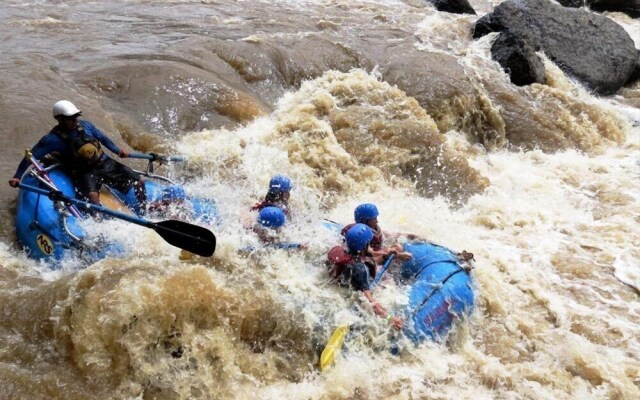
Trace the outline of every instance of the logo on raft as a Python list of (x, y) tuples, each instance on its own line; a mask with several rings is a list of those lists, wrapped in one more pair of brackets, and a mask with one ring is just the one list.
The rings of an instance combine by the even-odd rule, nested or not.
[(53, 252), (54, 249), (53, 244), (51, 240), (47, 235), (43, 234), (39, 234), (36, 238), (36, 242), (39, 248), (45, 255), (50, 256)]

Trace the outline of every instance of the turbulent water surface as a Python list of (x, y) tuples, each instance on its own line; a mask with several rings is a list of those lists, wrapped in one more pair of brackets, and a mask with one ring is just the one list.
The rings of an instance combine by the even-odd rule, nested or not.
[[(111, 240), (125, 240), (129, 255), (87, 265), (69, 259), (57, 271), (29, 259), (14, 241), (15, 189), (0, 185), (0, 399), (158, 398), (435, 399), (640, 399), (640, 85), (630, 85), (611, 98), (596, 98), (546, 59), (547, 85), (515, 87), (489, 53), (494, 34), (474, 41), (469, 32), (474, 21), (500, 1), (472, 0), (479, 17), (441, 13), (419, 0), (340, 1), (155, 1), (5, 0), (0, 8), (0, 105), (3, 111), (0, 166), (5, 180), (11, 177), (24, 151), (52, 126), (51, 105), (62, 97), (74, 101), (90, 119), (120, 144), (136, 150), (183, 154), (189, 161), (161, 169), (183, 183), (189, 194), (217, 200), (223, 222), (213, 228), (219, 242), (215, 257), (186, 259), (150, 230), (117, 221), (86, 222)], [(403, 349), (397, 357), (388, 352), (392, 331), (360, 298), (332, 285), (323, 266), (325, 253), (337, 241), (320, 223), (323, 218), (349, 223), (355, 204), (374, 201), (381, 211), (380, 222), (388, 232), (413, 232), (452, 249), (472, 251), (477, 261), (473, 274), (478, 306), (472, 317), (458, 326), (445, 342), (414, 346), (398, 338)], [(293, 178), (292, 218), (284, 233), (293, 241), (305, 241), (307, 251), (261, 251), (248, 255), (237, 250), (257, 241), (245, 227), (254, 217), (247, 209), (263, 195), (270, 176), (284, 172)], [(317, 370), (318, 354), (337, 325), (348, 323), (359, 327), (332, 369), (322, 374)], [(374, 294), (388, 310), (401, 311), (407, 301), (406, 288), (390, 282)], [(621, 24), (640, 47), (640, 22), (616, 13), (608, 15)]]

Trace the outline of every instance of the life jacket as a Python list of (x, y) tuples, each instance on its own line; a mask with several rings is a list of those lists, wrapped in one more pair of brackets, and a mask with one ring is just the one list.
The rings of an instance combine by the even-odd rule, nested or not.
[(54, 127), (52, 131), (54, 133), (64, 140), (70, 147), (75, 159), (82, 162), (87, 165), (94, 165), (104, 161), (104, 152), (100, 143), (97, 139), (86, 134), (84, 127), (80, 124), (78, 124), (76, 129), (78, 133), (77, 137), (73, 139), (71, 137), (67, 132), (63, 132), (58, 126)]
[[(381, 250), (384, 239), (384, 235), (381, 229), (376, 230), (372, 229), (371, 230), (374, 236), (370, 243), (371, 249), (377, 251)], [(341, 231), (341, 236), (345, 236), (348, 230), (356, 224), (354, 223), (345, 226)]]
[(328, 262), (330, 265), (329, 275), (334, 279), (339, 279), (347, 268), (358, 262), (363, 262), (368, 269), (370, 277), (374, 278), (376, 274), (376, 268), (375, 261), (369, 257), (361, 257), (351, 254), (342, 246), (334, 246), (328, 253)]

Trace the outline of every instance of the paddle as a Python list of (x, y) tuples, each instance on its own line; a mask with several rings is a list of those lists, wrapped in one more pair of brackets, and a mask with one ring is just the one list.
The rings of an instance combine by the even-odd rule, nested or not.
[(339, 352), (343, 344), (345, 337), (349, 330), (349, 325), (340, 325), (334, 332), (329, 340), (327, 345), (323, 351), (320, 358), (320, 370), (324, 371), (333, 365), (334, 360), (336, 352)]
[(386, 261), (381, 270), (377, 275), (373, 281), (371, 285), (372, 288), (376, 286), (379, 283), (383, 276), (386, 272), (394, 258), (395, 258), (396, 254), (395, 253), (390, 255), (388, 259)]
[[(340, 325), (334, 332), (330, 338), (327, 345), (321, 354), (319, 367), (321, 371), (328, 369), (334, 362), (336, 353), (340, 351), (344, 342), (344, 338), (349, 330), (349, 325)], [(395, 256), (393, 253), (386, 261), (381, 270), (372, 283), (372, 287), (376, 285), (389, 267)]]
[(154, 161), (159, 161), (163, 162), (168, 161), (185, 161), (185, 158), (181, 156), (166, 156), (160, 155), (153, 153), (148, 154), (140, 153), (131, 153), (127, 156), (130, 158), (143, 159)]
[(169, 220), (157, 222), (153, 222), (134, 216), (122, 213), (66, 196), (62, 192), (54, 190), (47, 190), (19, 183), (18, 187), (25, 190), (41, 194), (46, 196), (53, 201), (61, 201), (67, 204), (74, 204), (85, 210), (98, 212), (142, 226), (152, 229), (162, 237), (167, 243), (195, 254), (206, 257), (213, 255), (216, 245), (216, 237), (212, 232), (205, 228), (178, 220)]

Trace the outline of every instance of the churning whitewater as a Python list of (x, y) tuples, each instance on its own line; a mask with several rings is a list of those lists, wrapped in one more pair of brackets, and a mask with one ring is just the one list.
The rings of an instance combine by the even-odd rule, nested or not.
[[(313, 1), (253, 2), (179, 1), (29, 2), (12, 0), (0, 7), (1, 106), (10, 111), (2, 137), (2, 172), (10, 179), (23, 153), (54, 125), (49, 104), (66, 97), (80, 105), (85, 115), (121, 145), (136, 151), (183, 155), (187, 160), (162, 166), (159, 171), (182, 184), (188, 195), (215, 200), (220, 218), (211, 228), (219, 241), (213, 258), (189, 256), (164, 242), (151, 230), (118, 220), (84, 221), (96, 241), (121, 242), (127, 254), (90, 263), (68, 258), (57, 269), (29, 258), (14, 238), (15, 190), (3, 184), (0, 240), (0, 399), (194, 399), (640, 399), (640, 82), (629, 84), (611, 97), (597, 97), (542, 55), (547, 83), (516, 87), (489, 52), (495, 33), (473, 40), (470, 27), (500, 1), (472, 0), (477, 16), (443, 13), (422, 1)], [(365, 202), (376, 203), (384, 231), (415, 234), (456, 251), (468, 250), (476, 256), (472, 276), (477, 304), (471, 317), (458, 322), (445, 341), (415, 345), (378, 316), (362, 296), (330, 281), (325, 264), (328, 250), (340, 242), (322, 221), (352, 222), (354, 207)], [(257, 216), (248, 209), (263, 196), (271, 176), (284, 173), (292, 179), (291, 218), (283, 230), (286, 241), (305, 244), (304, 249), (241, 251), (260, 242), (249, 227)], [(333, 367), (320, 373), (317, 358), (334, 330), (345, 323), (354, 328)], [(399, 314), (408, 304), (408, 288), (390, 278), (373, 292), (385, 309)], [(624, 28), (639, 46), (640, 22), (621, 13), (605, 13)], [(124, 162), (143, 169), (139, 160)]]

